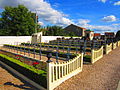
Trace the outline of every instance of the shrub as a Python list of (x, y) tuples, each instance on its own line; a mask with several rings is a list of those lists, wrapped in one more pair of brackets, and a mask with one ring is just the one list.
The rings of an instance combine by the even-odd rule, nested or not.
[(46, 77), (47, 73), (45, 71), (36, 69), (35, 67), (31, 66), (19, 61), (20, 60), (14, 59), (3, 54), (0, 54), (0, 60), (7, 64), (11, 67), (15, 69), (16, 70), (29, 78), (39, 84), (46, 88), (47, 86), (46, 87), (47, 83)]

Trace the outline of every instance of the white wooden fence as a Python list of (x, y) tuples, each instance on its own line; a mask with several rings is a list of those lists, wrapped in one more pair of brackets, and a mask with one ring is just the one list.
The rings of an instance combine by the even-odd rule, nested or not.
[(112, 42), (109, 46), (108, 43), (105, 47), (105, 53), (107, 54), (112, 51)]
[(120, 46), (120, 41), (118, 41), (117, 44), (117, 46)]
[(66, 80), (82, 71), (83, 65), (83, 53), (79, 54), (78, 56), (73, 59), (66, 62), (60, 63), (47, 63), (47, 90), (52, 90), (60, 84)]
[(91, 63), (94, 63), (98, 60), (103, 57), (103, 46), (98, 50), (96, 50), (92, 49), (92, 54), (91, 52), (92, 56), (91, 59)]
[(117, 43), (112, 43), (112, 47), (114, 50), (117, 46)]

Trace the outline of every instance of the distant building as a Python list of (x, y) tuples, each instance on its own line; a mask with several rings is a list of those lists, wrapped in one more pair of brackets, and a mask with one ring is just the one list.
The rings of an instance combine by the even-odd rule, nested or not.
[(108, 38), (114, 38), (115, 37), (115, 33), (113, 32), (105, 32), (105, 37)]
[(94, 33), (94, 39), (101, 39), (101, 34), (99, 33)]
[(94, 36), (94, 31), (89, 29), (84, 31), (85, 32), (85, 36), (87, 40), (92, 40)]
[(72, 24), (64, 28), (66, 34), (67, 33), (72, 33), (76, 35), (77, 36), (81, 36), (79, 37), (85, 36), (85, 32), (83, 32), (87, 29), (86, 28), (80, 27), (76, 25)]

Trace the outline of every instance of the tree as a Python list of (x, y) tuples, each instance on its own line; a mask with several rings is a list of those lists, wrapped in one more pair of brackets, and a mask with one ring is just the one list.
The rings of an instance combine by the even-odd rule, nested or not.
[(34, 33), (35, 31), (34, 32), (35, 28), (35, 14), (30, 12), (26, 7), (22, 5), (18, 5), (18, 7), (11, 7), (9, 6), (4, 8), (6, 9), (2, 12), (1, 16), (2, 16), (0, 20), (0, 25), (2, 25), (2, 27), (0, 27), (0, 33), (2, 33), (2, 35), (6, 35), (17, 36), (30, 35)]
[(63, 36), (64, 35), (64, 31), (62, 27), (58, 26), (47, 26), (45, 31), (44, 29), (44, 31), (45, 35), (50, 36)]
[(120, 30), (118, 31), (117, 32), (115, 38), (119, 39), (120, 41)]

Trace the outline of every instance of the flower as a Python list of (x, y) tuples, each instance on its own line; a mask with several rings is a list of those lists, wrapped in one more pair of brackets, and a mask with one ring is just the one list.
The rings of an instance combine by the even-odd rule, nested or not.
[(14, 55), (17, 57), (23, 57), (20, 55)]
[(38, 65), (40, 63), (38, 62), (33, 62), (32, 65)]

